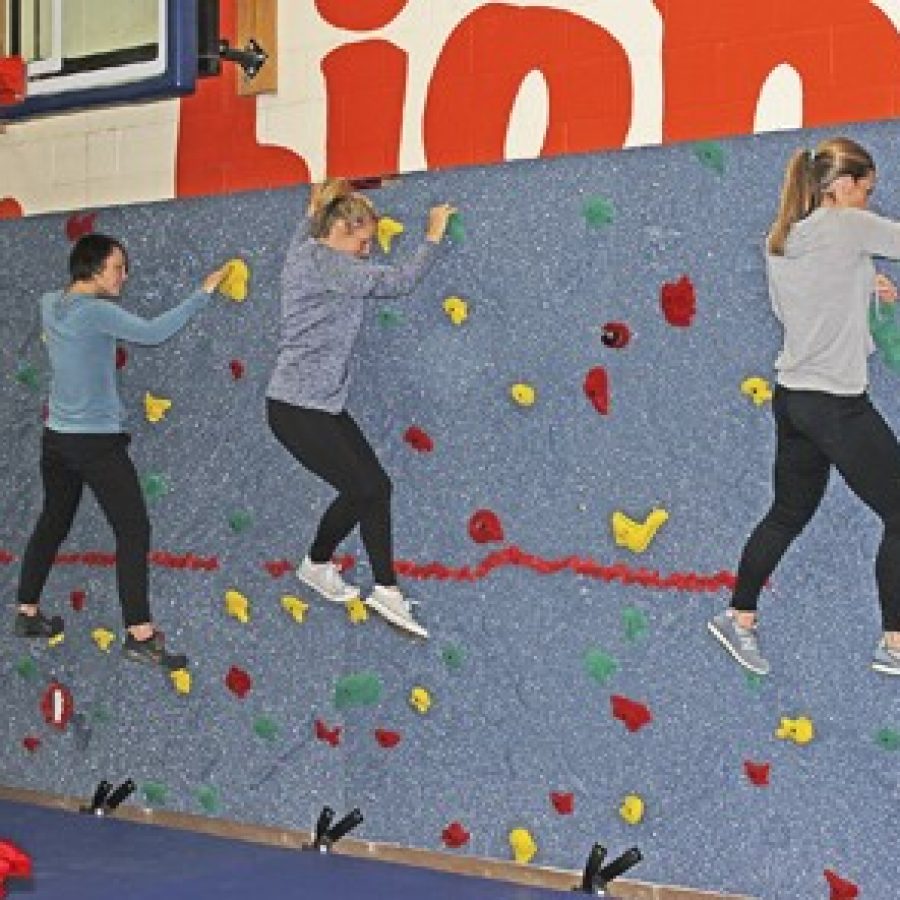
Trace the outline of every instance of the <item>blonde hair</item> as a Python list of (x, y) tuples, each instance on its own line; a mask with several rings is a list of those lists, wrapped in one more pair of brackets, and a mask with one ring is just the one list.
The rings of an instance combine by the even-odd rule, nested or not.
[(310, 212), (310, 235), (315, 238), (326, 238), (337, 221), (344, 221), (350, 229), (377, 221), (378, 215), (373, 203), (365, 196), (354, 191), (350, 182), (342, 178), (330, 178), (321, 183), (313, 193)]
[(820, 206), (835, 179), (848, 175), (855, 180), (863, 178), (876, 170), (872, 156), (861, 145), (845, 137), (836, 137), (821, 142), (814, 151), (799, 149), (793, 154), (787, 165), (781, 193), (778, 214), (769, 231), (767, 241), (768, 251), (774, 255), (783, 255), (786, 240), (792, 226)]

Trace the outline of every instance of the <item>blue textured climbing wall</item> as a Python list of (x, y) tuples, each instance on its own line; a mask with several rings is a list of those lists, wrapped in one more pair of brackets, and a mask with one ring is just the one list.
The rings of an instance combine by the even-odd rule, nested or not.
[[(382, 211), (406, 225), (390, 256), (405, 254), (429, 204), (449, 199), (460, 207), (464, 229), (411, 299), (372, 303), (356, 358), (352, 407), (395, 482), (396, 555), (414, 567), (405, 582), (433, 636), (427, 644), (413, 642), (374, 618), (354, 626), (342, 608), (316, 601), (288, 574), (276, 578), (264, 564), (300, 558), (330, 493), (298, 469), (266, 429), (263, 396), (274, 354), (280, 265), (306, 194), (296, 190), (100, 211), (96, 228), (124, 238), (134, 264), (124, 303), (147, 316), (168, 307), (219, 260), (240, 253), (252, 267), (251, 297), (241, 305), (219, 300), (163, 348), (132, 348), (120, 376), (138, 470), (162, 477), (168, 492), (149, 500), (158, 563), (152, 569), (153, 607), (171, 642), (193, 658), (190, 694), (94, 645), (90, 632), (101, 627), (122, 635), (112, 570), (85, 560), (55, 567), (43, 601), (48, 610), (68, 615), (63, 645), (31, 648), (0, 632), (0, 783), (86, 796), (100, 777), (136, 779), (141, 803), (249, 821), (307, 828), (321, 805), (363, 808), (367, 838), (440, 848), (445, 827), (458, 821), (472, 837), (459, 852), (508, 858), (510, 829), (527, 828), (539, 846), (535, 862), (578, 868), (594, 839), (617, 851), (636, 843), (646, 855), (639, 877), (781, 898), (827, 896), (826, 868), (858, 883), (867, 899), (888, 900), (896, 881), (894, 830), (900, 783), (898, 687), (867, 668), (880, 627), (871, 569), (880, 525), (836, 479), (819, 515), (780, 568), (763, 598), (763, 637), (775, 672), (762, 685), (748, 680), (706, 633), (705, 620), (725, 603), (728, 591), (700, 589), (735, 566), (742, 541), (767, 506), (773, 439), (769, 410), (740, 392), (744, 378), (770, 376), (779, 333), (768, 311), (761, 249), (795, 133), (703, 147), (686, 145), (407, 177), (372, 194)], [(39, 293), (62, 284), (67, 247), (62, 216), (0, 223), (4, 433), (0, 527), (4, 596), (12, 602), (22, 550), (40, 505), (37, 454), (47, 373), (40, 346), (25, 346)], [(897, 139), (890, 124), (853, 129), (881, 161), (878, 202), (896, 215)], [(657, 505), (670, 515), (642, 555), (616, 545), (609, 522), (617, 509), (640, 521)], [(669, 325), (660, 307), (660, 287), (686, 274), (695, 286), (697, 314), (688, 328)], [(111, 551), (111, 534), (88, 498), (64, 551)], [(43, 723), (39, 700), (54, 676), (72, 689), (77, 717), (62, 733)], [(873, 394), (890, 421), (900, 428), (899, 384), (875, 362)], [(479, 545), (468, 534), (477, 509), (493, 510), (503, 525), (504, 541)], [(646, 705), (653, 721), (633, 732), (612, 715), (612, 694)], [(609, 414), (596, 412), (582, 389), (586, 374), (599, 365), (609, 376)], [(782, 716), (812, 718), (817, 737), (803, 747), (774, 735)], [(174, 402), (163, 421), (150, 425), (142, 415), (145, 390)], [(623, 797), (632, 792), (646, 801), (644, 821), (630, 826), (618, 814)], [(633, 337), (622, 350), (603, 345), (602, 325), (625, 322)], [(248, 623), (227, 615), (224, 596), (232, 588), (250, 599)], [(253, 685), (241, 700), (224, 683), (232, 665), (249, 674)], [(449, 295), (468, 301), (469, 319), (457, 327), (441, 308)], [(402, 438), (412, 424), (432, 436), (433, 452), (416, 452)], [(304, 623), (296, 623), (280, 606), (285, 594), (310, 602)], [(351, 575), (368, 588), (369, 574), (355, 537), (344, 548), (357, 558)], [(413, 687), (426, 687), (434, 702), (423, 716), (407, 702)], [(509, 387), (521, 381), (537, 391), (532, 407), (513, 403)], [(771, 764), (768, 787), (750, 783), (746, 761)], [(420, 578), (431, 561), (455, 577), (467, 567), (471, 580)], [(337, 747), (317, 736), (315, 721), (342, 729)], [(623, 583), (643, 568), (669, 586)], [(550, 792), (573, 794), (571, 815), (556, 811)], [(172, 567), (189, 552), (216, 568)], [(393, 749), (380, 746), (377, 729), (400, 734)], [(69, 605), (72, 590), (86, 594), (81, 613)], [(562, 572), (538, 571), (562, 559)]]

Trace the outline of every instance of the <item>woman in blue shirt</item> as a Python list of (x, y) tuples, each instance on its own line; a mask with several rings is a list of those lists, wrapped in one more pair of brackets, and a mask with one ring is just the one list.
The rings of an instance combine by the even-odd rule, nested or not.
[(47, 293), (40, 300), (41, 321), (52, 368), (48, 417), (42, 440), (40, 465), (44, 494), (43, 508), (24, 555), (20, 575), (15, 633), (22, 637), (51, 638), (63, 632), (62, 617), (47, 618), (39, 609), (39, 599), (59, 548), (71, 528), (85, 484), (91, 489), (113, 530), (116, 542), (117, 586), (127, 632), (122, 653), (128, 658), (175, 670), (187, 666), (186, 656), (167, 651), (162, 635), (152, 623), (148, 598), (148, 560), (150, 527), (142, 490), (127, 448), (131, 437), (122, 430), (122, 414), (116, 383), (116, 340), (151, 345), (162, 343), (186, 325), (206, 304), (225, 274), (226, 266), (208, 275), (198, 289), (177, 306), (148, 321), (130, 313), (112, 301), (119, 297), (128, 275), (128, 255), (120, 242), (102, 234), (90, 234), (76, 241), (69, 258), (70, 284), (66, 290)]

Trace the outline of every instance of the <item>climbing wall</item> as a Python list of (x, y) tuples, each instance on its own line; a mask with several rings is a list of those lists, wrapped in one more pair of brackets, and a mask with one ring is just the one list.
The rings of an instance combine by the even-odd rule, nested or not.
[[(639, 877), (778, 898), (854, 896), (889, 900), (896, 878), (893, 824), (900, 795), (900, 702), (896, 685), (867, 666), (880, 628), (871, 567), (880, 526), (836, 479), (818, 515), (773, 578), (762, 599), (764, 648), (774, 664), (771, 678), (747, 678), (706, 633), (705, 621), (725, 604), (741, 544), (768, 504), (773, 438), (768, 393), (780, 334), (768, 310), (761, 249), (788, 153), (818, 135), (781, 135), (413, 175), (375, 189), (387, 259), (404, 257), (422, 232), (426, 206), (449, 199), (460, 209), (436, 266), (410, 298), (372, 302), (355, 358), (352, 408), (393, 479), (398, 568), (432, 638), (419, 643), (372, 617), (315, 599), (292, 575), (331, 492), (296, 466), (265, 427), (264, 392), (276, 348), (279, 270), (307, 195), (300, 189), (113, 209), (0, 223), (4, 442), (0, 574), (9, 603), (14, 596), (20, 558), (41, 502), (36, 456), (48, 375), (33, 317), (38, 295), (62, 284), (69, 237), (90, 227), (122, 237), (131, 252), (132, 274), (123, 303), (145, 316), (169, 307), (222, 259), (241, 255), (251, 270), (246, 300), (219, 299), (162, 348), (122, 347), (118, 377), (153, 525), (153, 609), (171, 644), (192, 657), (191, 676), (172, 679), (122, 661), (110, 532), (88, 497), (45, 591), (44, 608), (67, 615), (66, 639), (55, 647), (29, 645), (0, 633), (0, 783), (87, 796), (100, 778), (134, 778), (141, 805), (291, 827), (308, 827), (322, 805), (363, 809), (365, 838), (578, 869), (595, 839), (617, 852), (636, 844), (644, 854)], [(898, 184), (896, 136), (886, 125), (852, 131), (875, 151), (882, 185)], [(874, 361), (872, 393), (889, 420), (900, 427), (897, 381)], [(371, 575), (355, 535), (341, 550), (348, 577), (369, 588)], [(889, 186), (878, 199), (896, 214)]]

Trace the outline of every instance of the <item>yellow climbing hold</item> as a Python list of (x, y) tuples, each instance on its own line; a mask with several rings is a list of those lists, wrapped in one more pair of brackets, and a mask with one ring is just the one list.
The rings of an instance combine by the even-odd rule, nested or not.
[(451, 296), (444, 300), (442, 306), (445, 313), (454, 326), (460, 326), (468, 319), (468, 303), (462, 298), (455, 296)]
[(63, 643), (65, 639), (64, 631), (58, 634), (48, 638), (48, 647), (53, 648)]
[(791, 741), (799, 745), (805, 745), (812, 741), (815, 735), (815, 731), (813, 723), (808, 717), (799, 717), (795, 719), (784, 717), (780, 717), (779, 726), (776, 731), (775, 736), (781, 739)]
[(668, 511), (660, 508), (653, 508), (644, 522), (638, 522), (630, 518), (620, 511), (615, 511), (612, 516), (612, 527), (615, 543), (636, 553), (640, 553), (645, 551), (661, 526), (669, 517)]
[(172, 401), (169, 399), (155, 396), (148, 392), (145, 392), (144, 402), (146, 419), (152, 423), (158, 423), (163, 419), (172, 405)]
[(247, 298), (250, 272), (246, 262), (238, 257), (227, 261), (227, 270), (217, 289), (220, 293), (234, 301), (241, 302)]
[(280, 602), (283, 610), (293, 617), (296, 622), (302, 624), (310, 605), (298, 597), (291, 595), (283, 595)]
[(398, 221), (386, 216), (379, 218), (377, 225), (377, 240), (384, 254), (390, 253), (393, 238), (398, 235), (404, 232), (405, 228), (403, 224)]
[(346, 601), (345, 605), (349, 621), (353, 624), (358, 624), (367, 621), (368, 617), (367, 607), (360, 597), (356, 597)]
[(771, 400), (772, 396), (772, 390), (767, 380), (761, 377), (754, 376), (745, 379), (740, 386), (741, 393), (751, 399), (755, 405), (759, 406)]
[(524, 828), (515, 828), (510, 831), (508, 840), (516, 863), (527, 864), (533, 859), (537, 852), (538, 848), (534, 839), (528, 830)]
[(643, 799), (638, 794), (628, 794), (623, 799), (619, 809), (619, 815), (625, 822), (631, 825), (635, 825), (640, 823), (644, 817), (645, 807)]
[(91, 638), (99, 649), (104, 652), (108, 652), (111, 645), (115, 639), (115, 634), (111, 631), (102, 627), (98, 627), (91, 631)]
[(519, 405), (525, 407), (529, 407), (533, 406), (536, 400), (536, 391), (532, 385), (525, 383), (514, 383), (510, 389), (510, 395), (513, 401)]
[(190, 693), (192, 682), (191, 675), (188, 669), (182, 668), (169, 673), (174, 687), (177, 693), (182, 695), (186, 695)]
[(430, 693), (423, 687), (417, 686), (412, 689), (409, 698), (409, 703), (416, 711), (423, 715), (427, 713), (432, 705), (432, 699)]
[(248, 598), (240, 592), (233, 589), (231, 589), (225, 592), (225, 604), (227, 614), (235, 618), (243, 624), (249, 623), (250, 615), (250, 604)]

